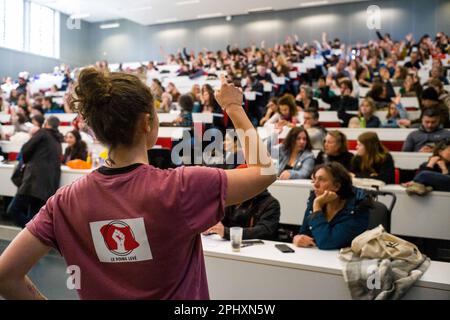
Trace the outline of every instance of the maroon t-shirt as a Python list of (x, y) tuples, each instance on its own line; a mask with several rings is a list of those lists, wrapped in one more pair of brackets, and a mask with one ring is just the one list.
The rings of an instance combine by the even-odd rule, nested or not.
[(208, 289), (200, 233), (223, 219), (227, 186), (225, 170), (200, 167), (185, 167), (172, 170), (160, 170), (148, 165), (135, 165), (124, 169), (102, 169), (93, 172), (70, 185), (62, 188), (54, 195), (26, 227), (30, 232), (46, 245), (58, 249), (69, 266), (74, 265), (79, 267), (81, 272), (81, 287), (78, 292), (81, 299), (209, 299)]

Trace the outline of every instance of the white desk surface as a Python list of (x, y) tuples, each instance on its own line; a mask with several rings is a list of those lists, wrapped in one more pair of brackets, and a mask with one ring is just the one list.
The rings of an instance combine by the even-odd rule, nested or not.
[[(279, 242), (265, 241), (265, 245), (255, 245), (243, 248), (239, 253), (232, 252), (230, 242), (221, 239), (216, 235), (211, 236), (202, 236), (203, 249), (205, 257), (213, 257), (276, 266), (285, 268), (306, 270), (321, 273), (330, 273), (336, 275), (342, 275), (343, 263), (338, 257), (338, 250), (327, 251), (314, 248), (299, 248), (292, 245), (288, 244), (296, 253), (284, 254), (273, 246)], [(417, 286), (448, 291), (449, 298), (450, 296), (450, 263), (432, 261), (430, 267), (420, 280), (414, 285)]]

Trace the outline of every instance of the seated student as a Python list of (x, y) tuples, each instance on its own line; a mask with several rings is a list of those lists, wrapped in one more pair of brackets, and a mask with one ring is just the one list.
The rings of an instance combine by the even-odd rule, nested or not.
[(76, 125), (74, 125), (75, 129), (78, 130), (81, 136), (83, 141), (87, 143), (93, 143), (97, 141), (94, 131), (89, 127), (81, 116), (76, 117)]
[(88, 155), (88, 148), (86, 143), (82, 139), (80, 134), (78, 130), (74, 130), (69, 132), (65, 135), (64, 139), (68, 146), (65, 150), (64, 154), (63, 165), (72, 160), (82, 160), (87, 161)]
[(32, 136), (38, 131), (42, 128), (45, 122), (45, 117), (42, 115), (38, 114), (33, 116), (32, 115), (31, 122), (33, 126), (28, 133)]
[(319, 150), (323, 150), (323, 141), (328, 131), (319, 123), (319, 114), (318, 109), (309, 108), (304, 111), (304, 121), (303, 126), (308, 132), (311, 142), (313, 149)]
[(201, 92), (201, 88), (199, 84), (194, 84), (191, 89), (190, 93), (189, 93), (192, 97), (194, 101), (194, 104), (198, 103), (199, 105), (201, 102), (201, 97), (202, 93)]
[(404, 65), (405, 68), (418, 70), (421, 69), (422, 63), (423, 65), (421, 58), (420, 60), (420, 55), (417, 47), (413, 47), (410, 54), (410, 61), (406, 62)]
[(448, 108), (450, 109), (450, 96), (449, 92), (446, 91), (443, 84), (440, 80), (436, 79), (432, 79), (428, 81), (429, 86), (435, 89), (439, 96), (439, 100)]
[(414, 73), (412, 74), (408, 74), (405, 79), (402, 87), (400, 90), (400, 94), (404, 97), (418, 97), (421, 95), (422, 89), (423, 89), (418, 76)]
[[(268, 102), (272, 94), (274, 81), (273, 80), (271, 73), (268, 72), (269, 66), (261, 60), (256, 66), (256, 75), (254, 76), (256, 85), (254, 90), (262, 95), (257, 95), (257, 103), (258, 107), (264, 109)], [(270, 84), (270, 91), (265, 87)], [(259, 113), (262, 114), (262, 112)]]
[(349, 172), (351, 168), (351, 163), (353, 158), (353, 154), (348, 151), (347, 140), (345, 134), (339, 131), (335, 130), (336, 131), (328, 131), (324, 143), (324, 151), (320, 151), (316, 159), (316, 165), (323, 164), (327, 164), (331, 162), (337, 162), (344, 166)]
[(50, 96), (46, 96), (48, 97), (44, 97), (43, 102), (43, 110), (47, 113), (59, 113), (64, 112), (64, 109), (60, 106), (57, 104), (53, 102), (53, 98)]
[[(230, 239), (230, 228), (238, 226), (243, 228), (243, 239), (256, 239), (275, 240), (277, 236), (278, 226), (280, 218), (280, 203), (266, 190), (253, 198), (243, 203), (225, 208), (225, 215), (222, 221), (210, 228), (204, 233), (205, 235), (216, 234), (228, 240)], [(247, 167), (245, 164), (237, 168)]]
[(439, 93), (432, 87), (427, 87), (423, 92), (421, 96), (421, 102), (422, 110), (428, 109), (428, 108), (437, 110), (440, 115), (440, 124), (445, 128), (450, 128), (450, 120), (449, 109), (444, 103), (440, 101), (439, 97)]
[(20, 110), (29, 120), (30, 115), (31, 105), (28, 101), (28, 100), (25, 94), (21, 94), (18, 99), (17, 104), (18, 110)]
[(151, 83), (150, 88), (152, 95), (156, 103), (157, 102), (161, 102), (161, 97), (164, 92), (164, 88), (163, 88), (161, 83), (157, 78), (153, 78)]
[(160, 102), (159, 107), (157, 110), (158, 113), (168, 113), (172, 110), (175, 109), (173, 102), (173, 98), (172, 95), (166, 92), (164, 92), (161, 97), (161, 104)]
[(219, 105), (216, 100), (214, 96), (214, 91), (212, 87), (208, 84), (204, 84), (201, 89), (202, 95), (202, 108), (200, 112), (205, 113), (222, 113)]
[(433, 190), (438, 191), (450, 192), (450, 138), (447, 138), (439, 143), (435, 148), (433, 155), (428, 161), (420, 166), (420, 171), (413, 180), (412, 182), (406, 184), (406, 192), (410, 195), (412, 194), (425, 195)]
[(386, 118), (382, 125), (383, 128), (400, 128), (401, 126), (400, 122), (399, 121), (404, 119), (408, 119), (408, 114), (406, 110), (401, 103), (401, 96), (397, 96), (391, 103), (389, 106), (387, 113)]
[[(440, 119), (440, 124), (445, 128), (450, 128), (450, 119), (449, 110), (444, 101), (440, 101), (439, 95), (437, 90), (433, 87), (428, 87), (421, 93), (420, 100), (420, 105), (422, 113), (427, 109), (431, 109), (435, 110), (439, 113)], [(404, 120), (400, 121), (401, 124), (408, 127), (420, 127), (421, 118), (418, 119), (408, 120)]]
[[(327, 78), (323, 75), (318, 78), (318, 87), (314, 92), (314, 98), (321, 99), (323, 92), (327, 87)], [(333, 90), (330, 89), (330, 87), (328, 87), (327, 92), (327, 97), (330, 98), (335, 97), (336, 95)]]
[(267, 120), (267, 124), (274, 124), (277, 129), (281, 129), (286, 126), (291, 127), (295, 127), (298, 123), (297, 113), (297, 108), (295, 102), (294, 97), (288, 94), (287, 94), (279, 99), (279, 113), (276, 113), (268, 122)]
[(176, 87), (174, 83), (170, 82), (169, 82), (167, 86), (166, 91), (168, 93), (172, 96), (172, 101), (177, 101), (179, 98), (181, 94), (180, 93)]
[(429, 81), (434, 79), (435, 80), (439, 80), (445, 85), (449, 85), (449, 83), (447, 77), (446, 77), (444, 68), (440, 65), (436, 64), (438, 65), (433, 65), (433, 66), (430, 72), (430, 77)]
[(16, 89), (12, 89), (10, 92), (9, 99), (8, 97), (8, 102), (12, 105), (17, 105), (18, 100), (19, 96), (19, 94), (17, 90)]
[(296, 100), (296, 104), (301, 110), (312, 109), (318, 109), (319, 108), (318, 101), (313, 98), (314, 94), (312, 88), (308, 86), (304, 85), (303, 84), (300, 88), (300, 93), (297, 95)]
[(365, 132), (358, 137), (357, 146), (357, 152), (352, 161), (352, 168), (351, 172), (358, 178), (367, 178), (380, 180), (387, 184), (395, 184), (395, 172), (394, 161), (391, 155), (379, 139), (376, 133), (372, 132)]
[(371, 76), (369, 70), (366, 65), (362, 65), (357, 68), (355, 76), (358, 83), (360, 87), (368, 88), (371, 87), (372, 83), (371, 82)]
[(339, 114), (345, 115), (347, 111), (354, 111), (358, 110), (359, 100), (352, 96), (353, 88), (353, 83), (349, 80), (342, 80), (340, 83), (341, 96), (330, 96), (328, 92), (330, 87), (323, 87), (322, 90), (321, 99), (326, 103), (331, 104), (330, 111), (338, 111), (338, 115), (340, 119), (344, 121), (344, 127), (347, 127), (349, 119), (345, 117), (341, 118)]
[(395, 71), (391, 81), (393, 87), (402, 87), (406, 78), (408, 74), (408, 69), (402, 66), (398, 65), (395, 67)]
[(432, 152), (437, 143), (442, 140), (450, 137), (450, 131), (445, 129), (440, 126), (440, 115), (438, 111), (429, 107), (422, 112), (421, 125), (419, 129), (410, 133), (407, 137), (403, 147), (403, 152), (423, 152), (427, 153)]
[(302, 225), (300, 229), (299, 234), (294, 237), (293, 244), (299, 247), (309, 247), (316, 246), (320, 249), (327, 250), (339, 249), (351, 245), (352, 240), (367, 229), (369, 220), (369, 215), (370, 201), (364, 190), (353, 187), (351, 177), (347, 170), (340, 163), (332, 162), (327, 164), (323, 164), (316, 167), (313, 174), (313, 190), (309, 198)]
[(264, 126), (266, 122), (270, 120), (273, 115), (279, 112), (278, 98), (271, 98), (267, 106), (267, 110), (266, 113), (263, 118), (261, 118), (260, 122), (260, 126)]
[(192, 113), (194, 106), (194, 100), (190, 94), (184, 94), (186, 95), (181, 95), (178, 101), (178, 103), (181, 109), (181, 113), (179, 117), (173, 121), (176, 126), (185, 127), (191, 127), (193, 126), (193, 122)]
[(376, 110), (378, 110), (385, 109), (388, 105), (389, 104), (392, 97), (390, 96), (388, 92), (388, 88), (386, 84), (379, 81), (375, 81), (367, 95), (367, 98), (371, 98), (375, 105)]
[[(381, 126), (381, 122), (379, 118), (375, 114), (377, 109), (374, 100), (371, 98), (365, 98), (362, 102), (359, 108), (358, 117), (352, 117), (351, 122), (356, 122), (355, 118), (359, 119), (359, 128), (378, 128)], [(351, 115), (347, 114), (343, 117), (341, 113), (340, 119), (351, 117)]]
[(279, 146), (279, 159), (278, 176), (280, 180), (299, 179), (309, 179), (314, 168), (315, 161), (311, 143), (307, 131), (302, 127), (296, 127), (291, 129), (282, 145)]
[[(208, 84), (204, 84), (201, 89), (202, 95), (202, 103), (200, 113), (207, 113), (222, 114), (222, 111), (218, 103), (215, 98), (214, 93), (214, 89)], [(213, 127), (220, 130), (224, 131), (224, 117), (219, 117), (213, 116)]]
[(27, 121), (27, 117), (21, 109), (19, 109), (17, 113), (13, 112), (11, 116), (11, 120), (12, 124), (14, 127), (14, 134), (21, 132), (28, 133), (31, 127)]

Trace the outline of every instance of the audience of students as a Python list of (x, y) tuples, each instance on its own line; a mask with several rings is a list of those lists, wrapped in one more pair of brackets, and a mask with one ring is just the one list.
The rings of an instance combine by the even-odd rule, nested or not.
[[(449, 52), (448, 37), (443, 33), (426, 51), (411, 38), (405, 42), (383, 42), (383, 48), (374, 42), (361, 49), (362, 55), (351, 60), (345, 50), (335, 56), (329, 54), (336, 44), (325, 40), (321, 45), (309, 45), (289, 40), (272, 48), (229, 48), (219, 53), (187, 53), (167, 56), (167, 63), (181, 66), (178, 74), (194, 78), (206, 75), (213, 79), (218, 71), (226, 73), (229, 80), (242, 86), (243, 91), (257, 93), (254, 101), (244, 101), (244, 107), (253, 124), (272, 125), (280, 131), (286, 127), (292, 128), (279, 148), (278, 179), (309, 179), (314, 171), (314, 194), (308, 205), (309, 210), (321, 208), (318, 215), (310, 214), (304, 216), (307, 230), (302, 227), (302, 236), (296, 237), (295, 244), (301, 246), (316, 245), (322, 249), (339, 248), (364, 230), (364, 214), (347, 224), (347, 205), (365, 202), (365, 193), (348, 185), (347, 177), (335, 163), (339, 163), (356, 177), (376, 179), (388, 184), (394, 183), (394, 160), (375, 133), (367, 132), (359, 136), (356, 156), (349, 152), (345, 135), (338, 131), (328, 131), (319, 124), (319, 98), (337, 114), (344, 127), (363, 128), (419, 128), (407, 137), (402, 151), (415, 152), (434, 152), (433, 157), (420, 168), (420, 172), (408, 186), (407, 193), (426, 194), (432, 190), (449, 191), (449, 149), (448, 145), (450, 121), (449, 114), (450, 96), (444, 87), (448, 82), (440, 60)], [(183, 127), (193, 127), (192, 112), (224, 114), (216, 100), (214, 89), (209, 85), (193, 85), (190, 94), (182, 95), (174, 83), (170, 81), (165, 89), (157, 78), (158, 70), (152, 62), (137, 71), (149, 85), (156, 107), (161, 112), (169, 112), (175, 109), (174, 101), (179, 103), (180, 115), (172, 125)], [(18, 81), (18, 87), (0, 97), (0, 112), (12, 113), (12, 122), (16, 132), (30, 134), (32, 141), (43, 134), (44, 113), (70, 112), (68, 100), (61, 107), (53, 96), (61, 89), (53, 88), (44, 99), (44, 92), (31, 95), (28, 80), (22, 75)], [(275, 201), (267, 191), (246, 202), (229, 208), (224, 220), (209, 230), (228, 239), (228, 226), (244, 225), (244, 238), (256, 236), (271, 240), (276, 232), (275, 215), (267, 217), (258, 209), (267, 198), (275, 209)], [(83, 121), (78, 130), (66, 134), (67, 146), (63, 163), (75, 159), (86, 160), (88, 152), (85, 141), (91, 143), (95, 141), (95, 135)], [(401, 101), (401, 97), (415, 97), (420, 99), (421, 119), (411, 119)], [(303, 73), (293, 64), (309, 57), (324, 57), (324, 66)], [(434, 59), (428, 81), (421, 81), (418, 72), (430, 57)], [(20, 213), (12, 207), (18, 223), (22, 225), (33, 213)], [(225, 130), (227, 118), (215, 117), (213, 127)], [(70, 72), (66, 72), (62, 89), (73, 90)], [(357, 98), (358, 86), (371, 89), (363, 101)], [(324, 232), (332, 227), (349, 233), (344, 237), (340, 231), (335, 238)], [(386, 120), (382, 123), (375, 113), (380, 110), (387, 110)], [(24, 196), (31, 196), (22, 192), (13, 204), (20, 207)], [(275, 85), (275, 77), (286, 77), (286, 85)], [(97, 69), (107, 71), (107, 61), (97, 63)], [(303, 111), (304, 127), (299, 127), (298, 111)], [(401, 66), (398, 62), (407, 57), (411, 60)], [(315, 161), (312, 149), (321, 150)], [(399, 95), (395, 97), (394, 87), (401, 87)], [(43, 197), (34, 195), (32, 201), (42, 201)], [(290, 79), (292, 71), (297, 75)], [(314, 164), (322, 166), (314, 170)], [(357, 116), (351, 113), (357, 111)]]

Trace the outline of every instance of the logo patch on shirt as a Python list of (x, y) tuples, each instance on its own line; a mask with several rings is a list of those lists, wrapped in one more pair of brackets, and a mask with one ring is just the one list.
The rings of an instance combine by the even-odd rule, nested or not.
[(114, 263), (133, 262), (151, 260), (152, 256), (150, 248), (143, 218), (135, 219), (113, 220), (106, 221), (91, 222), (90, 227), (96, 252), (98, 257), (101, 262), (110, 263)]

